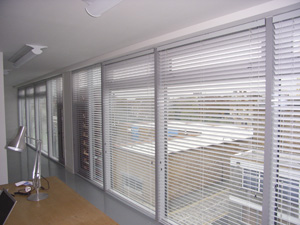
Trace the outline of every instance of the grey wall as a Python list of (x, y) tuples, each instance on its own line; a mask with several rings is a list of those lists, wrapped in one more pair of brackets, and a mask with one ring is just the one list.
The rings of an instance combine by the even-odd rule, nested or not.
[(6, 143), (6, 128), (5, 111), (4, 92), (4, 81), (3, 62), (3, 54), (4, 53), (0, 52), (0, 184), (3, 184), (8, 183), (7, 161), (7, 150), (5, 149)]

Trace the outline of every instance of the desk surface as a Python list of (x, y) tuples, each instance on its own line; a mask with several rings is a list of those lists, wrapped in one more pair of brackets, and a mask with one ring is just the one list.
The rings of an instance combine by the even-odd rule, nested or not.
[[(24, 224), (38, 224), (36, 225), (45, 224), (61, 224), (65, 225), (70, 224), (74, 225), (79, 224), (85, 224), (83, 225), (91, 224), (116, 225), (117, 223), (82, 197), (56, 177), (47, 177), (50, 184), (50, 189), (46, 191), (49, 195), (47, 199), (37, 202), (28, 201), (26, 196), (15, 195), (17, 202), (6, 223), (7, 225)], [(11, 194), (19, 188), (12, 184), (8, 184), (6, 185), (1, 185), (0, 188), (7, 188)], [(47, 186), (44, 182), (43, 186)]]

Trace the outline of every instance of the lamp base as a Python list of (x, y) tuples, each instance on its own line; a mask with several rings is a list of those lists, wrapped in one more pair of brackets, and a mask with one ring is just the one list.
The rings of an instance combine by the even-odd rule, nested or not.
[(40, 194), (33, 193), (35, 194), (31, 194), (27, 199), (30, 201), (40, 201), (45, 199), (48, 198), (48, 194), (46, 193), (38, 193)]

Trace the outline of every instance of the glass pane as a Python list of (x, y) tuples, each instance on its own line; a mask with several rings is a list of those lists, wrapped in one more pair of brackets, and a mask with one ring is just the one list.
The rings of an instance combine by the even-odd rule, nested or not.
[(106, 66), (105, 71), (105, 79), (106, 97), (105, 104), (107, 104), (108, 113), (107, 122), (107, 143), (110, 154), (110, 166), (106, 168), (110, 169), (110, 185), (112, 190), (128, 200), (135, 203), (136, 206), (140, 206), (150, 212), (155, 210), (155, 155), (154, 102), (154, 56), (151, 54), (126, 60)]
[(160, 52), (160, 77), (159, 116), (162, 121), (159, 125), (159, 151), (164, 154), (163, 162), (165, 163), (163, 175), (165, 183), (164, 190), (165, 201), (163, 203), (166, 221), (170, 221), (176, 224), (261, 224), (262, 203), (263, 195), (260, 191), (264, 157), (265, 81), (265, 29), (262, 27), (210, 39), (188, 45), (166, 50)]

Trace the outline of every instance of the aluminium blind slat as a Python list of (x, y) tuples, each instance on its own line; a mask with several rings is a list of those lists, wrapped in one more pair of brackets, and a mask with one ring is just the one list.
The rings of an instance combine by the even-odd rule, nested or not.
[[(195, 46), (206, 46), (205, 44), (212, 44), (210, 45), (212, 46), (221, 45), (221, 49), (222, 47), (222, 43), (228, 41), (233, 41), (233, 43), (237, 42), (238, 43), (237, 39), (239, 40), (243, 40), (249, 36), (249, 33), (241, 32), (235, 32), (237, 33), (230, 35), (232, 36), (224, 35), (223, 37), (219, 37), (218, 40), (214, 38), (209, 39), (205, 41), (195, 43), (192, 45), (190, 44), (185, 46), (185, 50), (188, 52), (191, 48), (193, 50)], [(181, 52), (182, 50), (182, 48), (174, 48), (172, 52), (169, 54), (173, 54), (177, 52)], [(254, 37), (258, 35), (255, 33), (261, 33), (260, 29), (256, 29), (258, 30), (252, 30), (252, 34)], [(181, 56), (184, 57), (184, 55)], [(202, 43), (206, 43), (204, 44)], [(161, 52), (163, 52), (162, 50)]]
[[(171, 111), (170, 112), (174, 118), (176, 116), (180, 116), (184, 115), (185, 117), (190, 116), (199, 117), (205, 117), (209, 115), (213, 118), (218, 118), (222, 119), (227, 118), (234, 118), (230, 115), (222, 114), (222, 117), (219, 113), (218, 115), (219, 112), (216, 111), (216, 114), (211, 113), (211, 112), (206, 114), (202, 113), (204, 114), (199, 115), (199, 113), (204, 112), (206, 111), (202, 110), (191, 110), (191, 112), (186, 114), (181, 114), (180, 112), (176, 113)], [(259, 114), (258, 116), (253, 115), (247, 116), (249, 115), (237, 115), (233, 117), (236, 118), (240, 119), (240, 121), (248, 121), (252, 119), (258, 119), (260, 118)], [(174, 110), (186, 109), (190, 109), (191, 108), (185, 107), (181, 107), (183, 108), (177, 107), (179, 108), (174, 108)], [(235, 112), (238, 113), (240, 112)]]
[[(265, 108), (259, 107), (261, 108), (253, 106), (252, 107), (252, 103), (251, 106), (244, 107), (245, 103), (243, 106), (241, 106), (237, 104), (237, 105), (232, 107), (232, 112), (239, 109), (241, 110), (245, 109), (245, 108), (250, 110), (251, 109), (259, 111), (259, 110), (263, 110)], [(201, 107), (201, 109), (207, 108), (208, 109), (222, 109), (229, 110), (230, 106), (229, 104), (225, 104), (223, 105), (228, 105), (228, 108), (224, 107), (225, 106), (220, 106), (216, 104), (217, 105), (212, 105), (210, 106), (208, 105), (204, 107)], [(198, 105), (202, 103), (202, 104), (206, 102), (204, 101), (201, 102), (197, 100), (199, 99), (195, 99), (195, 101), (194, 105)], [(181, 104), (184, 106), (181, 108), (187, 108), (192, 109), (195, 107), (184, 107), (189, 104)], [(175, 102), (176, 106), (177, 108), (178, 106), (178, 101)], [(168, 109), (164, 110), (167, 111), (168, 111)], [(177, 97), (180, 98), (180, 96)], [(234, 98), (233, 101), (234, 103)], [(170, 99), (172, 99), (171, 97)], [(232, 105), (234, 105), (233, 103)], [(171, 107), (170, 109), (172, 109)], [(238, 112), (237, 110), (236, 112)], [(174, 109), (174, 106), (173, 107)]]
[(153, 214), (155, 210), (155, 160), (154, 156), (155, 150), (154, 139), (155, 135), (154, 130), (154, 53), (131, 58), (129, 57), (125, 59), (104, 65), (104, 84), (105, 90), (104, 103), (107, 113), (105, 120), (107, 124), (105, 128), (108, 143), (107, 143), (109, 155), (109, 163), (106, 168), (110, 175), (109, 191), (127, 200), (134, 207), (146, 213), (150, 210)]
[[(237, 62), (244, 61), (246, 64), (247, 62), (246, 60), (252, 59), (250, 58), (254, 56), (249, 56), (249, 46), (247, 42), (246, 46), (237, 46), (233, 48), (228, 48), (214, 52), (203, 52), (201, 55), (197, 54), (191, 55), (188, 57), (181, 58), (177, 58), (173, 59), (173, 63), (177, 63), (177, 65), (173, 67), (175, 71), (178, 68), (188, 68), (187, 66), (191, 67), (195, 64), (200, 67), (206, 67), (210, 65), (226, 65), (237, 64), (234, 62), (239, 61)], [(260, 48), (262, 44), (258, 43), (256, 44), (252, 44), (252, 50), (251, 48), (252, 53), (257, 53), (255, 57), (258, 58), (263, 59), (264, 53)], [(162, 68), (168, 68), (168, 64), (161, 63)], [(197, 49), (193, 51), (197, 53)], [(231, 55), (227, 53), (232, 52)], [(174, 55), (169, 55), (172, 56)]]
[(297, 59), (292, 59), (290, 58), (292, 54), (297, 57), (298, 55), (299, 57), (299, 53), (296, 49), (295, 51), (294, 48), (293, 44), (289, 43), (289, 46), (285, 46), (285, 48), (279, 50), (275, 50), (275, 54), (277, 54), (277, 56), (275, 56), (275, 59), (278, 59), (278, 54), (282, 55), (280, 57), (282, 60), (282, 65), (284, 65), (288, 63), (288, 62), (299, 61), (299, 59), (295, 58)]
[(274, 190), (271, 201), (273, 206), (270, 218), (271, 221), (278, 224), (300, 224), (300, 190), (300, 166), (299, 162), (300, 152), (300, 97), (300, 59), (300, 17), (278, 22), (274, 24), (275, 29), (275, 33), (274, 37), (275, 41), (275, 66), (273, 96), (273, 149), (273, 153), (274, 157), (273, 162), (272, 187)]
[[(263, 75), (263, 68), (259, 68), (258, 65), (262, 65), (261, 66), (265, 65), (265, 62), (262, 60), (261, 62), (248, 64), (247, 63), (243, 64), (239, 64), (232, 66), (223, 66), (211, 68), (210, 67), (206, 68), (202, 68), (203, 72), (205, 72), (205, 73), (202, 78), (203, 79), (207, 78), (214, 79), (218, 78), (220, 76), (224, 79), (233, 77), (231, 76), (239, 73), (239, 77), (250, 77), (255, 75), (250, 73), (246, 73), (250, 70), (251, 67), (251, 71), (256, 71), (257, 73), (262, 72)], [(183, 75), (190, 75), (192, 80), (192, 75), (196, 75), (193, 77), (197, 77), (197, 70), (196, 70), (188, 69), (190, 70), (183, 71), (181, 70), (177, 71), (173, 71), (167, 76), (166, 77), (172, 76), (175, 78), (179, 76), (180, 77)], [(168, 67), (164, 70), (168, 71)], [(237, 76), (233, 76), (234, 79)], [(227, 77), (224, 75), (228, 75)]]
[[(290, 98), (287, 96), (277, 96), (277, 99), (280, 100), (286, 100)], [(296, 99), (298, 102), (300, 100), (299, 96), (295, 96), (294, 99)], [(286, 103), (284, 104), (292, 104), (288, 102)], [(297, 104), (296, 100), (294, 103)]]
[[(209, 69), (215, 71), (222, 70), (223, 68), (225, 69), (229, 69), (232, 65), (233, 67), (244, 66), (240, 64), (244, 64), (247, 66), (243, 68), (250, 68), (255, 67), (255, 64), (250, 63), (249, 60), (255, 61), (254, 60), (256, 59), (250, 59), (244, 58), (243, 60), (239, 59), (240, 60), (234, 59), (233, 59), (225, 61), (225, 58), (224, 61), (221, 63), (219, 65), (217, 61), (214, 63), (209, 64), (207, 61), (207, 63), (203, 63), (198, 66), (197, 63), (191, 64), (190, 65), (184, 64), (177, 66), (174, 67), (174, 71), (176, 72), (186, 70), (190, 71), (194, 70), (198, 68), (202, 68), (203, 70), (207, 70)], [(264, 61), (264, 58), (262, 57), (260, 58), (257, 59), (259, 60), (255, 63), (258, 65), (262, 64), (263, 63), (259, 63)], [(161, 71), (168, 71), (171, 69), (167, 66), (161, 68)], [(214, 68), (209, 68), (212, 66), (214, 66)], [(260, 54), (263, 55), (263, 53)]]
[[(259, 27), (202, 41), (197, 43), (166, 49), (159, 52), (159, 92), (158, 103), (159, 111), (158, 115), (161, 119), (159, 126), (162, 131), (159, 143), (165, 165), (165, 170), (162, 182), (164, 186), (164, 203), (162, 223), (172, 222), (176, 224), (203, 224), (227, 222), (229, 224), (238, 223), (260, 224), (261, 218), (261, 210), (253, 210), (262, 208), (262, 194), (260, 186), (263, 161), (264, 138), (265, 72), (265, 27)], [(251, 171), (256, 169), (256, 173), (245, 175), (247, 168)]]
[[(180, 80), (182, 80), (183, 77), (181, 76), (188, 76), (193, 80), (197, 80), (201, 79), (202, 82), (207, 81), (207, 83), (211, 82), (215, 82), (217, 80), (222, 80), (225, 82), (229, 79), (236, 79), (237, 81), (240, 80), (244, 82), (245, 82), (242, 78), (248, 78), (250, 81), (251, 77), (257, 77), (257, 73), (264, 71), (262, 70), (254, 70), (249, 68), (250, 69), (246, 69), (243, 71), (239, 70), (233, 73), (231, 71), (225, 72), (222, 73), (218, 71), (214, 72), (205, 72), (206, 76), (204, 76), (200, 78), (196, 75), (198, 74), (193, 71), (191, 71), (183, 74), (177, 73), (173, 73), (169, 76), (165, 78), (161, 78), (163, 79), (161, 80), (168, 79), (171, 77), (177, 81)], [(257, 72), (256, 75), (252, 74), (255, 71)], [(238, 78), (236, 77), (239, 76)], [(249, 72), (250, 70), (250, 74)]]
[(76, 127), (75, 129), (74, 136), (76, 151), (77, 156), (78, 154), (78, 164), (77, 173), (92, 181), (94, 183), (102, 187), (103, 185), (103, 169), (102, 165), (103, 161), (102, 150), (102, 114), (101, 91), (101, 66), (99, 64), (81, 69), (73, 72), (73, 109)]
[[(233, 65), (237, 65), (241, 63), (241, 62), (244, 63), (248, 61), (248, 67), (252, 68), (252, 66), (249, 62), (249, 60), (255, 60), (255, 58), (247, 58), (247, 54), (246, 56), (237, 55), (237, 56), (226, 57), (218, 59), (214, 59), (213, 61), (209, 59), (205, 60), (199, 60), (201, 59), (196, 60), (193, 62), (185, 61), (178, 63), (178, 65), (172, 67), (173, 71), (180, 70), (188, 69), (201, 68), (206, 69), (210, 67), (211, 66), (215, 66), (216, 68), (220, 67), (224, 67)], [(260, 59), (260, 62), (264, 60), (263, 56), (265, 52), (259, 52), (259, 56), (256, 57)], [(170, 70), (168, 66), (164, 67), (166, 68), (162, 67), (161, 71), (166, 71)], [(176, 63), (175, 59), (172, 63)], [(193, 58), (192, 61), (194, 60)]]
[[(243, 69), (243, 67), (239, 68), (236, 68), (236, 70), (223, 71), (207, 71), (205, 72), (206, 76), (204, 75), (201, 79), (201, 80), (206, 81), (217, 80), (236, 79), (237, 75), (240, 78), (246, 77), (247, 78), (253, 77), (257, 77), (257, 74), (255, 74), (255, 75), (251, 73), (249, 75), (249, 69)], [(181, 73), (179, 72), (175, 73), (175, 72), (170, 75), (174, 79), (178, 80), (182, 79), (182, 76), (190, 76), (192, 80), (193, 79), (197, 79), (198, 78), (197, 73), (197, 71), (187, 71), (189, 72)], [(256, 70), (257, 73), (262, 72), (263, 74), (264, 70), (263, 69), (258, 70), (260, 69)], [(250, 70), (253, 71), (253, 69)]]
[[(219, 113), (219, 111), (217, 110), (209, 109), (203, 110), (205, 109), (198, 109), (196, 110), (195, 111), (195, 112), (202, 113), (206, 112), (208, 114), (212, 114)], [(245, 114), (247, 117), (248, 113), (250, 113), (253, 115), (261, 114), (265, 113), (262, 111), (254, 111), (248, 110), (247, 112), (241, 111), (237, 112), (240, 114)], [(225, 115), (227, 112), (227, 114), (231, 112), (229, 109), (227, 110), (222, 110), (222, 111)], [(192, 107), (191, 108), (192, 110)]]
[[(251, 132), (244, 134), (240, 134), (224, 133), (219, 133), (219, 135), (216, 135), (215, 133), (214, 137), (221, 137), (225, 140), (236, 140), (237, 139), (231, 138), (232, 137), (239, 138), (238, 140), (245, 139), (252, 140), (249, 137), (250, 133), (252, 136), (252, 138), (258, 138), (262, 135), (263, 131), (262, 129), (260, 132), (256, 132), (256, 134), (252, 134), (252, 132)], [(183, 134), (177, 134), (178, 137), (185, 138), (189, 135), (200, 135), (203, 133), (201, 132), (197, 132), (199, 133), (193, 132), (191, 132), (184, 130), (180, 132)], [(164, 134), (167, 135), (172, 136), (169, 131), (165, 131)], [(224, 137), (224, 136), (228, 136), (228, 139), (225, 139)], [(234, 135), (230, 137), (229, 139), (229, 135)]]
[[(200, 89), (204, 91), (207, 89), (208, 90), (213, 89), (211, 88), (219, 87), (224, 89), (227, 90), (229, 89), (233, 91), (236, 90), (240, 90), (241, 86), (244, 86), (245, 89), (254, 88), (258, 86), (259, 87), (265, 87), (258, 82), (260, 81), (253, 82), (252, 80), (254, 79), (250, 79), (242, 82), (234, 81), (233, 79), (231, 83), (227, 81), (219, 81), (220, 83), (216, 85), (212, 85), (212, 82), (209, 82), (199, 81), (204, 83), (201, 85), (195, 86), (194, 88), (198, 87), (198, 91)], [(177, 85), (177, 86), (183, 82), (185, 80), (183, 79), (179, 80), (178, 80), (170, 82), (170, 85)], [(246, 82), (248, 81), (249, 82), (252, 82), (250, 87), (249, 83), (248, 84), (248, 86)], [(198, 81), (193, 81), (196, 82)], [(218, 81), (213, 81), (216, 82)], [(205, 86), (207, 87), (202, 87)], [(262, 79), (261, 81), (263, 81)], [(193, 88), (192, 86), (191, 88)]]
[[(210, 101), (211, 100), (209, 100), (205, 98), (198, 98), (194, 97), (194, 103), (191, 107), (191, 102), (192, 102), (190, 98), (189, 102), (184, 103), (182, 108), (188, 108), (192, 109), (195, 108), (195, 109), (199, 108), (199, 106), (197, 107), (198, 104), (203, 104), (203, 103), (207, 104), (202, 108), (212, 108), (215, 106), (217, 107), (221, 106), (225, 107), (226, 106), (231, 106), (234, 101), (235, 106), (236, 105), (237, 105), (236, 109), (240, 108), (240, 105), (245, 105), (241, 97), (240, 101), (239, 99), (232, 98), (231, 100), (233, 101), (225, 101), (227, 100), (225, 97), (224, 101), (220, 102), (220, 97)], [(248, 104), (250, 104), (252, 103), (253, 105), (258, 102), (257, 101), (261, 101), (262, 103), (263, 98), (258, 98), (256, 102), (253, 100), (253, 96), (251, 100), (251, 98), (246, 98), (244, 99), (248, 99)], [(175, 95), (175, 96), (171, 93), (170, 97), (176, 97), (178, 98), (184, 96), (182, 95)], [(179, 107), (175, 105), (175, 106), (168, 108), (169, 109), (175, 109)], [(217, 106), (216, 106), (216, 102), (218, 102)], [(250, 107), (248, 108), (254, 108), (252, 107), (254, 106)], [(261, 107), (259, 108), (263, 109), (263, 107)]]
[[(294, 73), (299, 73), (300, 72), (300, 68), (298, 69), (296, 68), (292, 70), (290, 69), (282, 69), (277, 71), (277, 73), (286, 74), (292, 73), (296, 72)], [(294, 67), (294, 65), (292, 64), (289, 66)]]

